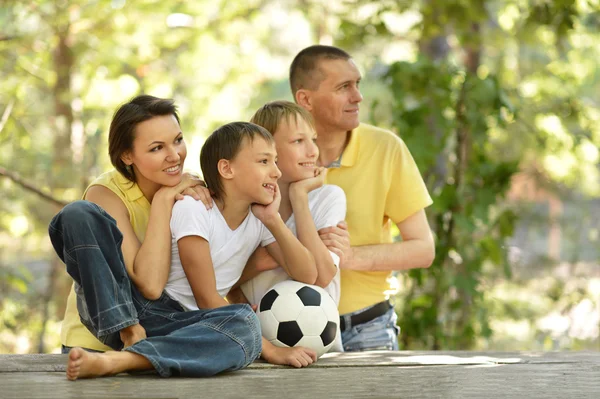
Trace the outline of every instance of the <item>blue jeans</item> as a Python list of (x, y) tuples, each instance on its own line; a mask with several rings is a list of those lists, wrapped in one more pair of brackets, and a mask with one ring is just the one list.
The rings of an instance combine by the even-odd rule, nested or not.
[(123, 350), (142, 355), (150, 361), (158, 373), (163, 377), (174, 376), (203, 377), (246, 367), (261, 354), (261, 333), (258, 318), (248, 305), (232, 305), (215, 309), (186, 311), (165, 293), (157, 300), (146, 300), (132, 283), (127, 273), (120, 248), (123, 238), (114, 219), (96, 204), (86, 201), (76, 201), (63, 208), (52, 220), (49, 227), (50, 239), (58, 255), (66, 265), (67, 271), (75, 281), (78, 306), (81, 321), (100, 341), (116, 350), (124, 349), (118, 333), (124, 328), (138, 323), (146, 330), (147, 338)]
[[(368, 322), (356, 325), (342, 332), (342, 339), (344, 350), (348, 352), (355, 351), (380, 350), (398, 350), (398, 336), (400, 329), (396, 324), (397, 320), (397, 316), (393, 307), (384, 314)], [(350, 316), (364, 311), (364, 309), (355, 312), (341, 315), (348, 324)]]

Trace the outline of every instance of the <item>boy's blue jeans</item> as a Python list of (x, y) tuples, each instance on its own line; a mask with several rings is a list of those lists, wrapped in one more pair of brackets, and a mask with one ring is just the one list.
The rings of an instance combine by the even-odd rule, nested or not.
[[(355, 351), (378, 350), (398, 350), (398, 336), (400, 329), (396, 324), (397, 320), (397, 316), (392, 306), (385, 314), (365, 323), (356, 325), (342, 332), (342, 339), (344, 350), (348, 352)], [(357, 313), (364, 311), (364, 308), (356, 312), (346, 314), (341, 316), (349, 322), (349, 317)]]
[(139, 354), (148, 359), (161, 376), (187, 376), (194, 377), (209, 376), (225, 371), (237, 370), (247, 366), (259, 356), (261, 351), (261, 332), (258, 318), (248, 305), (232, 305), (215, 309), (192, 311), (184, 311), (180, 305), (165, 294), (155, 301), (144, 298), (130, 280), (125, 267), (121, 251), (122, 235), (112, 217), (96, 204), (86, 201), (76, 201), (63, 208), (52, 220), (49, 226), (50, 239), (58, 255), (66, 265), (67, 271), (75, 281), (79, 313), (82, 323), (102, 342), (116, 350), (124, 348), (118, 332), (122, 329), (138, 323), (146, 330), (147, 338), (123, 350)]

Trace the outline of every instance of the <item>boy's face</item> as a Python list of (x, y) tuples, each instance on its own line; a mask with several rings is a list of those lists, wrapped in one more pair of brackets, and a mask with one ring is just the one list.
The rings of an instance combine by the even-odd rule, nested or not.
[(289, 183), (309, 178), (314, 177), (315, 170), (319, 152), (316, 142), (316, 132), (302, 117), (297, 116), (296, 120), (292, 119), (280, 121), (278, 128), (274, 135), (278, 157), (278, 166), (282, 174), (281, 181), (285, 183)]
[(274, 200), (275, 188), (277, 181), (282, 175), (276, 164), (277, 156), (275, 145), (267, 142), (262, 137), (256, 137), (251, 141), (245, 138), (240, 150), (234, 159), (230, 162), (234, 175), (235, 186), (238, 192), (236, 194), (246, 199), (251, 203), (256, 203), (264, 205), (270, 204)]

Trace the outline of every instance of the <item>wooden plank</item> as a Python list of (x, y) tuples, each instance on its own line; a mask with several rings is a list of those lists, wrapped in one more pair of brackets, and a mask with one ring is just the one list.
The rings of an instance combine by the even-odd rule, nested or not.
[[(319, 368), (393, 366), (425, 366), (448, 365), (484, 365), (526, 363), (531, 364), (552, 363), (600, 362), (600, 352), (479, 352), (457, 351), (441, 351), (437, 352), (425, 351), (374, 351), (372, 352), (335, 353), (325, 355), (311, 367)], [(0, 355), (0, 372), (19, 372), (64, 371), (68, 355), (34, 354), (28, 355)], [(271, 365), (263, 361), (256, 361), (250, 368), (263, 369), (282, 368), (286, 367)]]
[(0, 398), (30, 398), (34, 399), (59, 398), (189, 398), (196, 397), (241, 398), (248, 399), (270, 397), (297, 398), (332, 398), (365, 397), (388, 398), (406, 397), (413, 398), (509, 398), (516, 397), (539, 398), (598, 398), (600, 391), (600, 363), (579, 362), (569, 363), (552, 362), (485, 365), (419, 366), (391, 366), (289, 369), (250, 369), (206, 379), (185, 379), (181, 378), (163, 379), (152, 376), (120, 376), (71, 382), (66, 380), (63, 373), (51, 372), (23, 372), (0, 373)]

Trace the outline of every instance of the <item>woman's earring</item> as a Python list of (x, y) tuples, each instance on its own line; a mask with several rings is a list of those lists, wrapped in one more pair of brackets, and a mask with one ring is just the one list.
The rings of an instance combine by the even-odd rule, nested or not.
[(125, 167), (128, 173), (131, 173), (132, 169), (131, 165), (126, 165)]

